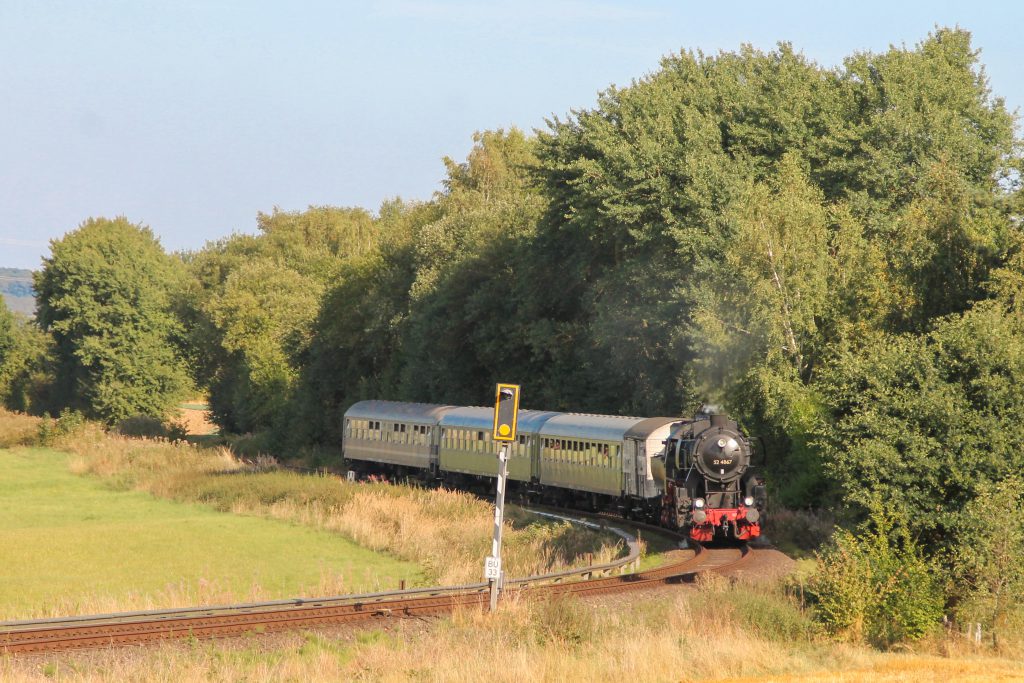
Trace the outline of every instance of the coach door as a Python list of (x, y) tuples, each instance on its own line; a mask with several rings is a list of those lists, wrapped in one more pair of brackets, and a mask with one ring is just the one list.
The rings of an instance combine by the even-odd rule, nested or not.
[(632, 472), (634, 477), (635, 485), (634, 489), (635, 495), (643, 496), (646, 477), (647, 462), (646, 451), (646, 440), (637, 440), (637, 455)]
[(623, 467), (623, 489), (626, 495), (637, 495), (637, 486), (636, 475), (638, 455), (638, 442), (628, 438), (624, 440)]

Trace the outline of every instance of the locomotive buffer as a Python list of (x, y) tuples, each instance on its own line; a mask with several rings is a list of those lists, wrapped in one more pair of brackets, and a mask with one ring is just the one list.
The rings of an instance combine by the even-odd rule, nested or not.
[(501, 546), (503, 519), (503, 512), (507, 472), (508, 444), (515, 441), (519, 405), (520, 385), (498, 383), (496, 389), (496, 393), (492, 439), (502, 445), (498, 454), (498, 473), (496, 491), (493, 538), (491, 555), (485, 559), (484, 573), (490, 588), (490, 612), (497, 608), (498, 593), (503, 582), (503, 573), (501, 567)]

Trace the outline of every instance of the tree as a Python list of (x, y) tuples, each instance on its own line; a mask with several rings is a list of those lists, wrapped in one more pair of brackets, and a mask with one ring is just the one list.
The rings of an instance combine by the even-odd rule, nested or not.
[(166, 254), (149, 228), (121, 218), (92, 218), (62, 238), (51, 242), (51, 256), (43, 261), (43, 269), (34, 276), (38, 302), (38, 322), (54, 339), (57, 401), (110, 424), (138, 414), (162, 419), (189, 389), (188, 377), (173, 342), (181, 334), (179, 323), (171, 311), (173, 293), (182, 283), (181, 263)]
[(842, 351), (824, 368), (817, 383), (828, 418), (821, 426), (818, 443), (826, 470), (840, 485), (849, 504), (864, 510), (876, 496), (915, 513), (907, 519), (915, 534), (920, 534), (931, 549), (947, 548), (957, 542), (958, 519), (965, 505), (979, 496), (985, 484), (997, 481), (1024, 469), (1024, 435), (1018, 427), (1024, 419), (1024, 325), (997, 302), (982, 302), (966, 313), (941, 319), (929, 335), (880, 334), (862, 348)]
[(52, 410), (50, 391), (53, 380), (50, 338), (32, 321), (11, 312), (0, 301), (0, 404), (12, 410), (36, 413)]
[(1024, 565), (1020, 562), (1024, 554), (1024, 482), (1019, 475), (1012, 475), (1000, 481), (981, 483), (977, 496), (965, 507), (958, 525), (958, 544), (953, 548), (950, 559), (959, 603), (958, 612), (962, 621), (981, 621), (993, 634), (993, 641), (997, 634), (1005, 636), (1010, 628), (1009, 620), (1015, 612), (1020, 613), (1019, 597), (1024, 588)]
[(237, 235), (207, 245), (203, 250), (185, 257), (192, 277), (178, 315), (188, 323), (189, 332), (186, 346), (196, 383), (207, 388), (214, 420), (227, 432), (256, 432), (279, 426), (285, 432), (299, 364), (310, 338), (310, 324), (316, 315), (322, 293), (349, 260), (357, 259), (375, 247), (378, 232), (369, 213), (362, 209), (312, 206), (301, 212), (285, 212), (276, 208), (269, 214), (257, 214), (258, 236)]
[(210, 300), (205, 310), (219, 334), (220, 344), (227, 360), (216, 372), (211, 387), (211, 408), (219, 423), (231, 425), (232, 431), (251, 432), (267, 429), (282, 414), (291, 395), (296, 375), (297, 355), (308, 344), (311, 324), (317, 310), (321, 288), (320, 283), (266, 258), (245, 263), (229, 275), (220, 295)]

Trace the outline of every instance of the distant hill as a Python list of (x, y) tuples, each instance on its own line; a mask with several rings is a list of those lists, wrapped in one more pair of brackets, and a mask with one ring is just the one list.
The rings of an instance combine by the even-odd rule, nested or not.
[(32, 276), (33, 272), (27, 269), (5, 268), (0, 268), (0, 294), (10, 310), (32, 316), (35, 310), (35, 303)]

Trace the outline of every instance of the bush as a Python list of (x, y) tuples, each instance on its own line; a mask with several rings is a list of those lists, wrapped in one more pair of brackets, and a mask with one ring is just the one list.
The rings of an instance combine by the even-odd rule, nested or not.
[(766, 518), (764, 529), (766, 536), (782, 551), (792, 556), (808, 556), (810, 552), (817, 550), (830, 540), (834, 531), (835, 523), (831, 515), (827, 512), (819, 510), (796, 510), (773, 506)]
[(943, 595), (933, 569), (924, 558), (919, 547), (902, 524), (897, 526), (889, 514), (877, 511), (857, 535), (843, 529), (837, 532), (831, 544), (818, 555), (818, 567), (808, 581), (806, 592), (815, 608), (816, 619), (833, 635), (856, 642), (865, 640), (877, 646), (887, 647), (897, 643), (919, 639), (935, 627), (942, 617)]
[(114, 431), (124, 436), (139, 438), (167, 438), (167, 431), (162, 421), (154, 417), (142, 415), (137, 415), (118, 421), (115, 426)]
[(86, 425), (86, 419), (81, 412), (65, 408), (55, 420), (45, 413), (38, 427), (38, 444), (44, 446), (53, 446), (58, 439), (76, 436)]

